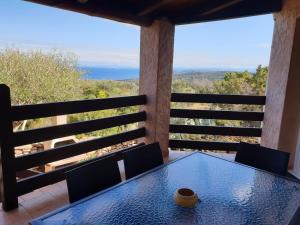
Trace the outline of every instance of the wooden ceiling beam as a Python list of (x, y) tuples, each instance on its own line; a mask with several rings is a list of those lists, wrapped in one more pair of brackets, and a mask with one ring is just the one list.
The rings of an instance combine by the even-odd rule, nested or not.
[(203, 16), (215, 13), (229, 7), (234, 5), (242, 1), (245, 1), (243, 0), (232, 0), (230, 1), (225, 3), (217, 6), (215, 6), (210, 9), (209, 9), (205, 12), (200, 14), (200, 16)]
[[(175, 14), (174, 18), (178, 17), (179, 20), (187, 20), (191, 17), (201, 17), (218, 12), (238, 3), (246, 0), (207, 0), (204, 2), (200, 1), (196, 3), (188, 8), (183, 9), (182, 12), (178, 12), (177, 17)], [(171, 17), (174, 15), (170, 15)]]
[[(45, 5), (73, 11), (86, 14), (91, 16), (100, 17), (126, 23), (143, 26), (150, 26), (155, 19), (166, 18), (172, 23), (176, 25), (195, 23), (228, 19), (250, 16), (265, 14), (280, 11), (284, 0), (150, 0), (146, 1), (136, 0), (55, 0), (23, 0)], [(170, 8), (165, 6), (170, 4)]]
[(48, 6), (59, 8), (81, 13), (86, 14), (90, 16), (99, 17), (103, 18), (131, 24), (143, 26), (149, 26), (152, 24), (153, 20), (149, 18), (145, 17), (138, 16), (132, 13), (130, 10), (115, 4), (102, 3), (98, 2), (91, 7), (91, 5), (89, 2), (83, 3), (78, 2), (74, 3), (74, 1), (50, 0), (23, 0), (26, 1), (41, 4)]
[(235, 0), (231, 0), (233, 1), (228, 1), (222, 5), (218, 4), (218, 7), (210, 7), (210, 10), (204, 10), (208, 8), (203, 5), (201, 12), (198, 9), (198, 12), (194, 10), (181, 12), (176, 15), (170, 15), (169, 17), (170, 21), (177, 25), (181, 25), (195, 23), (214, 21), (252, 16), (267, 14), (280, 11), (282, 7), (283, 0), (240, 0), (242, 1)]
[(171, 2), (175, 0), (161, 0), (157, 2), (153, 4), (152, 4), (138, 12), (137, 15), (140, 16), (144, 16), (149, 14)]

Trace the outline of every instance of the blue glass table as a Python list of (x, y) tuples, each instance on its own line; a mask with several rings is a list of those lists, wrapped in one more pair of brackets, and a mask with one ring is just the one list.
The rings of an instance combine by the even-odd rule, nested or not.
[[(146, 225), (167, 225), (192, 224), (215, 225), (281, 225), (300, 224), (296, 221), (299, 214), (300, 200), (300, 184), (291, 180), (233, 162), (228, 161), (201, 153), (194, 153), (188, 156), (150, 171), (137, 177), (63, 208), (43, 216), (31, 222), (32, 225), (104, 225), (108, 224), (113, 225), (133, 224)], [(201, 200), (195, 208), (189, 209), (178, 206), (174, 203), (173, 197), (175, 190), (182, 187), (187, 187), (192, 189), (197, 193)]]

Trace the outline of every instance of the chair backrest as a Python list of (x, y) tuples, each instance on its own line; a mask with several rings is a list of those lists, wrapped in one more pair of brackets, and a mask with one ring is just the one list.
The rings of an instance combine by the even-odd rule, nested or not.
[(95, 161), (76, 168), (66, 172), (66, 178), (69, 196), (69, 199), (71, 203), (79, 200), (90, 195), (95, 193), (121, 182), (121, 178), (119, 168), (116, 160), (114, 156), (108, 156)]
[(152, 143), (154, 144), (150, 144), (138, 147), (131, 150), (129, 150), (123, 153), (125, 172), (126, 178), (128, 179), (147, 171), (158, 166), (164, 164), (162, 154), (159, 144), (160, 143)]
[(274, 173), (285, 176), (287, 172), (288, 165), (289, 159), (289, 153), (260, 146), (255, 144), (250, 144), (241, 142), (239, 145), (235, 160), (237, 162), (244, 164)]

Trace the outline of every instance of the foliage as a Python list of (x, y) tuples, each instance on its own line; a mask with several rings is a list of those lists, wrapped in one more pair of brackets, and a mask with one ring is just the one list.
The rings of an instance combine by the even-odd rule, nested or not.
[[(80, 99), (109, 98), (119, 96), (138, 95), (138, 80), (118, 81), (107, 80), (99, 81), (86, 80), (81, 79), (83, 72), (78, 68), (77, 63), (74, 57), (70, 55), (65, 55), (58, 53), (24, 52), (14, 49), (10, 49), (0, 52), (0, 83), (6, 83), (11, 89), (13, 104), (33, 104), (45, 102), (53, 102)], [(173, 77), (172, 88), (172, 92), (193, 93), (228, 94), (251, 95), (265, 95), (268, 70), (267, 67), (258, 66), (256, 72), (252, 74), (248, 71), (240, 72), (212, 72), (208, 73), (196, 72), (177, 74)], [(260, 127), (261, 122), (245, 121), (213, 120), (207, 119), (190, 119), (172, 118), (172, 124), (181, 124), (215, 126)], [(74, 122), (90, 120), (126, 114), (138, 111), (139, 107), (125, 107), (121, 108), (76, 114), (68, 116), (68, 122)], [(172, 108), (206, 109), (221, 110), (250, 111), (262, 111), (262, 106), (240, 105), (208, 104), (186, 103), (172, 103)], [(197, 140), (234, 141), (244, 140), (252, 142), (258, 142), (258, 138), (247, 138), (189, 134), (171, 134), (172, 138)], [(79, 138), (93, 136), (107, 136), (137, 127), (136, 123), (128, 125), (116, 127), (97, 131), (86, 134), (78, 135)], [(33, 128), (47, 124), (44, 119), (38, 119), (30, 122), (27, 128)]]
[(80, 78), (82, 74), (80, 70), (77, 69), (77, 64), (75, 58), (70, 55), (65, 55), (58, 53), (44, 53), (36, 51), (28, 52), (22, 52), (16, 49), (7, 49), (7, 50), (0, 52), (0, 83), (5, 83), (10, 87), (12, 96), (12, 103), (16, 105), (21, 104), (33, 104), (46, 102), (63, 101), (79, 98), (81, 97)]
[[(224, 79), (220, 80), (213, 80), (210, 84), (205, 86), (199, 85), (195, 85), (197, 80), (194, 76), (192, 83), (188, 82), (187, 79), (177, 79), (173, 81), (173, 92), (205, 93), (218, 94), (256, 95), (265, 95), (268, 71), (267, 67), (258, 66), (256, 73), (253, 74), (247, 71), (241, 72), (226, 72), (224, 75)], [(172, 118), (171, 121), (174, 124), (199, 125), (208, 126), (221, 126), (244, 127), (260, 127), (262, 123), (254, 121), (243, 121), (225, 120), (203, 119), (192, 119)], [(263, 110), (262, 106), (249, 105), (211, 104), (176, 103), (173, 103), (171, 107), (176, 108), (203, 109), (220, 110), (250, 111), (261, 111)], [(215, 136), (211, 135), (182, 134), (172, 134), (171, 137), (178, 139), (198, 140), (215, 141), (229, 141), (233, 142), (244, 141), (255, 143), (259, 142), (259, 138), (241, 137)]]
[[(103, 98), (107, 98), (119, 96), (124, 96), (135, 95), (137, 94), (138, 86), (137, 82), (133, 81), (132, 82), (128, 81), (112, 81), (110, 80), (98, 81), (82, 80), (81, 87), (83, 91), (83, 95), (85, 99)], [(97, 119), (126, 114), (138, 111), (138, 107), (124, 107), (122, 108), (112, 109), (92, 112), (82, 113), (69, 116), (69, 122), (74, 122)], [(79, 138), (87, 136), (105, 136), (121, 132), (137, 127), (137, 124), (131, 124), (97, 131), (86, 134), (78, 135)]]
[(226, 72), (226, 71), (205, 72), (203, 72), (195, 71), (192, 71), (188, 72), (183, 72), (174, 74), (173, 77), (175, 80), (180, 79), (189, 80), (187, 81), (200, 80), (208, 80), (212, 81), (225, 79), (224, 78), (224, 76)]
[(81, 88), (83, 92), (83, 98), (88, 99), (108, 97), (124, 96), (135, 95), (138, 93), (138, 82), (136, 81), (123, 81), (103, 80), (99, 81), (89, 80), (81, 80)]
[(264, 95), (265, 93), (267, 76), (268, 72), (268, 68), (266, 67), (262, 67), (260, 64), (257, 69), (255, 74), (251, 74), (251, 73), (247, 71), (243, 72), (232, 72), (226, 73), (223, 80), (218, 81), (214, 82), (214, 92), (218, 94), (230, 94), (253, 95)]

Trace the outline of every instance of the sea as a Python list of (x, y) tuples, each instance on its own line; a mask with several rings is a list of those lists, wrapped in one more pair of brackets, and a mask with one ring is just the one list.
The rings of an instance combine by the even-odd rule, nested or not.
[(137, 68), (117, 68), (99, 67), (94, 67), (82, 66), (79, 68), (85, 72), (83, 79), (94, 80), (128, 80), (137, 79), (139, 76), (139, 69)]
[[(122, 68), (100, 67), (84, 66), (80, 66), (80, 69), (84, 71), (85, 73), (83, 77), (83, 79), (92, 80), (129, 80), (138, 79), (139, 75), (139, 68), (128, 68), (124, 67)], [(174, 69), (174, 74), (192, 72), (205, 72), (226, 71), (245, 71), (243, 70), (253, 71), (253, 68), (238, 68), (233, 70), (229, 70), (225, 68), (199, 68), (195, 69), (178, 68)]]

